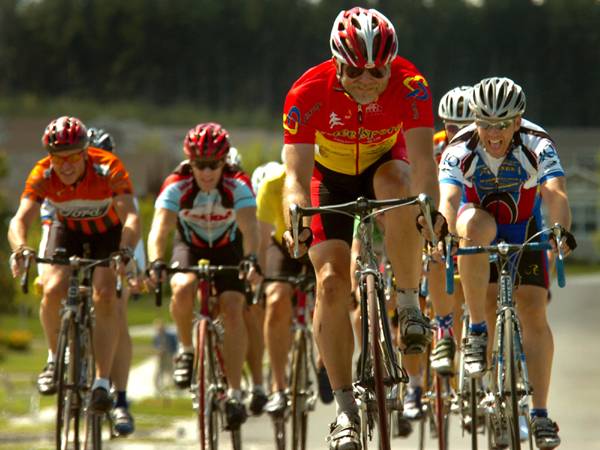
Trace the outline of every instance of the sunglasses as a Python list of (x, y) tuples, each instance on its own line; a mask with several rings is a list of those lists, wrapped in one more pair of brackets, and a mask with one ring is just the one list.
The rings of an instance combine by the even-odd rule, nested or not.
[(57, 154), (50, 154), (50, 158), (52, 165), (56, 167), (60, 167), (67, 163), (72, 165), (77, 163), (82, 160), (85, 152), (81, 151), (76, 153), (70, 154), (66, 156), (61, 156)]
[(218, 159), (220, 160), (191, 160), (190, 163), (193, 167), (199, 170), (209, 169), (214, 171), (215, 170), (219, 169), (224, 164), (224, 160), (222, 159)]
[(446, 130), (447, 133), (453, 134), (457, 134), (460, 130), (468, 125), (468, 123), (460, 123), (444, 122), (444, 126)]
[(370, 68), (369, 69), (365, 68), (360, 68), (348, 65), (344, 65), (345, 69), (345, 73), (349, 78), (354, 79), (359, 77), (366, 71), (374, 78), (380, 79), (386, 76), (387, 70), (387, 66), (382, 66)]
[(481, 128), (485, 130), (492, 129), (504, 130), (510, 127), (514, 123), (514, 119), (507, 119), (509, 120), (497, 121), (491, 122), (483, 120), (476, 120), (476, 125)]

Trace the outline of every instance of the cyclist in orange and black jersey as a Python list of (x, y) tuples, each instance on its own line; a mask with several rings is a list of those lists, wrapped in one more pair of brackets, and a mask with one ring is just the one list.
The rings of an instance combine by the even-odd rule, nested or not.
[[(10, 223), (8, 237), (12, 249), (11, 268), (14, 276), (18, 276), (23, 270), (22, 250), (27, 249), (27, 232), (40, 210), (40, 204), (48, 198), (56, 208), (56, 220), (52, 223), (46, 255), (51, 256), (56, 248), (65, 248), (68, 256), (74, 255), (83, 256), (84, 247), (89, 247), (92, 258), (104, 258), (121, 249), (130, 253), (140, 238), (139, 217), (133, 201), (131, 181), (127, 172), (118, 157), (106, 151), (90, 147), (86, 126), (78, 119), (64, 116), (52, 121), (45, 130), (42, 141), (50, 155), (38, 162), (28, 177), (18, 210)], [(96, 378), (93, 385), (90, 409), (96, 412), (108, 412), (112, 407), (112, 400), (109, 395), (109, 381), (117, 340), (117, 302), (115, 289), (116, 275), (113, 269), (99, 266), (93, 271), (93, 296), (95, 312), (94, 351), (97, 365)], [(59, 314), (60, 301), (66, 296), (69, 269), (62, 266), (48, 266), (43, 273), (43, 293), (40, 315), (49, 348), (49, 361), (38, 380), (38, 387), (43, 394), (53, 394), (56, 389), (54, 378), (56, 345), (60, 323)]]

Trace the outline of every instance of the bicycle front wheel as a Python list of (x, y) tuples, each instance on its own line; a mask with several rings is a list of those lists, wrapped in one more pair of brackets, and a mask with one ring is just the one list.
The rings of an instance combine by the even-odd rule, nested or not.
[(510, 309), (506, 309), (504, 316), (504, 347), (503, 351), (506, 363), (505, 364), (506, 371), (505, 372), (503, 392), (505, 396), (505, 413), (507, 418), (511, 444), (511, 449), (516, 450), (520, 450), (519, 415), (518, 417), (519, 407), (519, 398), (517, 388), (517, 377), (516, 368), (517, 362), (515, 359), (515, 327), (513, 313)]
[(211, 337), (209, 332), (207, 320), (200, 320), (195, 326), (196, 357), (194, 363), (194, 371), (193, 378), (194, 382), (193, 391), (197, 405), (198, 424), (200, 445), (200, 450), (218, 450), (219, 424), (220, 417), (216, 393), (211, 389), (211, 361), (212, 355), (211, 350)]
[(377, 422), (379, 429), (380, 450), (390, 450), (390, 445), (386, 405), (386, 392), (384, 382), (385, 373), (384, 372), (383, 357), (380, 339), (380, 320), (386, 320), (385, 311), (379, 312), (377, 294), (374, 275), (366, 276), (367, 299), (369, 314), (369, 344), (372, 355), (373, 373), (374, 388), (377, 405)]
[(56, 437), (56, 449), (61, 450), (73, 449), (79, 450), (80, 446), (79, 437), (79, 427), (81, 407), (81, 401), (77, 387), (77, 376), (79, 372), (77, 365), (78, 355), (79, 337), (77, 333), (76, 324), (72, 312), (68, 311), (62, 320), (61, 328), (58, 341), (56, 374), (57, 396)]
[(306, 344), (307, 345), (303, 330), (298, 329), (295, 334), (292, 359), (291, 388), (292, 439), (292, 450), (306, 450), (306, 445), (308, 413), (307, 406), (308, 382), (308, 364)]

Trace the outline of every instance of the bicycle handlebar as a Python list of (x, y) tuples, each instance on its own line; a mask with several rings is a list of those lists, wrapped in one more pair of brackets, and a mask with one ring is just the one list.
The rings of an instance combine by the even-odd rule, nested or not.
[[(89, 269), (102, 264), (114, 262), (117, 268), (123, 263), (121, 254), (118, 252), (106, 258), (100, 259), (93, 259), (74, 256), (69, 257), (63, 256), (54, 256), (50, 258), (42, 257), (37, 256), (33, 251), (25, 249), (22, 254), (24, 261), (24, 272), (21, 277), (20, 284), (23, 293), (28, 294), (29, 273), (32, 259), (37, 263), (41, 263), (53, 265), (69, 266), (73, 270), (84, 268)], [(117, 279), (117, 284), (116, 289), (118, 293), (122, 290), (122, 284), (119, 276)]]
[(413, 205), (418, 205), (427, 223), (427, 227), (431, 234), (433, 244), (437, 246), (437, 238), (433, 230), (433, 226), (431, 220), (431, 200), (426, 194), (422, 193), (417, 196), (409, 197), (401, 199), (371, 200), (361, 196), (357, 200), (340, 204), (322, 206), (318, 207), (302, 207), (294, 203), (290, 205), (289, 210), (294, 246), (293, 253), (295, 258), (299, 258), (299, 243), (298, 238), (301, 219), (304, 217), (309, 217), (317, 214), (332, 213), (343, 214), (354, 218), (357, 214), (361, 219), (366, 219), (394, 208)]
[[(215, 265), (201, 264), (201, 265), (182, 267), (164, 267), (159, 269), (158, 280), (155, 290), (155, 303), (158, 308), (162, 305), (162, 274), (164, 273), (168, 274), (179, 273), (192, 273), (199, 279), (203, 278), (208, 279), (218, 272), (231, 271), (239, 272), (240, 268), (239, 266), (224, 265)], [(249, 291), (248, 283), (245, 281), (247, 294)]]
[[(496, 244), (484, 246), (473, 246), (461, 247), (456, 251), (455, 255), (463, 255), (487, 253), (505, 256), (514, 253), (525, 251), (542, 251), (552, 249), (552, 244), (548, 241), (542, 242), (531, 242), (520, 244), (514, 244), (503, 242)], [(540, 231), (536, 235), (549, 232), (552, 233), (557, 243), (557, 250), (558, 256), (556, 264), (558, 286), (562, 288), (566, 285), (564, 269), (564, 256), (559, 244), (562, 237), (562, 227), (556, 223), (554, 226)], [(454, 291), (454, 261), (451, 252), (454, 238), (450, 236), (446, 240), (446, 292), (451, 295)]]

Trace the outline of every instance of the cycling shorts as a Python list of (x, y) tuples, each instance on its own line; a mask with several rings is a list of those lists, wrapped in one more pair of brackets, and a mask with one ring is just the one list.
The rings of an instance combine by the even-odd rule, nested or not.
[[(348, 175), (333, 171), (316, 162), (311, 181), (311, 203), (313, 207), (329, 205), (354, 201), (361, 196), (371, 199), (375, 199), (373, 182), (376, 171), (385, 162), (397, 159), (407, 162), (405, 154), (396, 155), (389, 151), (359, 175)], [(313, 245), (332, 239), (339, 239), (345, 241), (350, 246), (353, 238), (354, 218), (339, 214), (319, 214), (312, 217), (311, 226), (313, 234)]]
[[(549, 285), (548, 263), (547, 256), (545, 251), (530, 251), (526, 252), (522, 252), (515, 278), (515, 286), (520, 285), (530, 285), (537, 286), (548, 289)], [(493, 242), (494, 244), (502, 240), (508, 243), (513, 243), (517, 244), (525, 242), (527, 239), (540, 230), (535, 217), (531, 217), (528, 221), (512, 224), (497, 224), (497, 232), (496, 237)], [(498, 271), (495, 261), (490, 264), (490, 283), (497, 283), (498, 279)], [(458, 213), (458, 217), (465, 209), (461, 207)], [(483, 209), (480, 205), (474, 207)]]
[[(176, 264), (180, 267), (186, 267), (196, 265), (200, 259), (208, 259), (211, 265), (238, 265), (243, 257), (242, 235), (238, 232), (235, 240), (224, 246), (213, 248), (204, 248), (192, 247), (183, 240), (178, 231), (174, 238), (171, 266)], [(217, 295), (227, 291), (236, 291), (245, 294), (245, 285), (244, 281), (240, 280), (237, 272), (229, 271), (216, 274), (214, 278), (214, 285)]]
[(265, 277), (284, 276), (295, 276), (301, 273), (304, 263), (304, 258), (299, 259), (295, 259), (290, 256), (288, 250), (273, 237), (266, 251), (266, 258), (264, 271)]
[[(119, 224), (110, 228), (106, 231), (102, 233), (92, 234), (87, 234), (69, 229), (60, 220), (55, 220), (51, 224), (45, 249), (44, 256), (49, 258), (53, 256), (57, 248), (65, 248), (68, 256), (73, 256), (86, 257), (94, 259), (102, 259), (107, 258), (113, 253), (118, 251), (120, 247), (122, 225)], [(109, 266), (106, 262), (103, 266)]]

